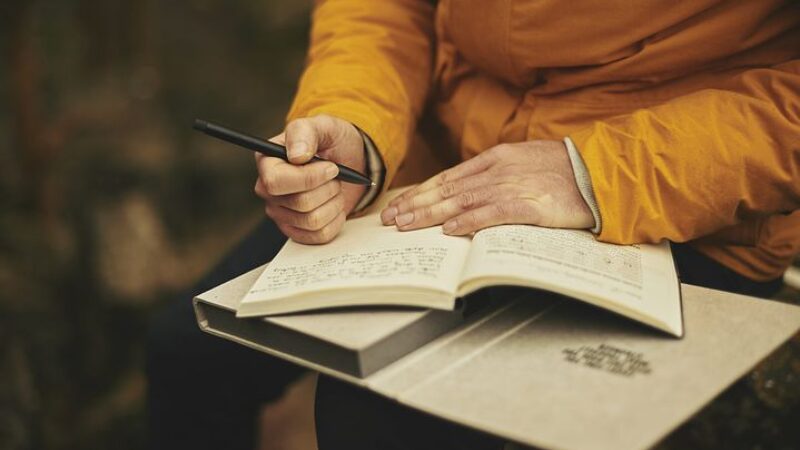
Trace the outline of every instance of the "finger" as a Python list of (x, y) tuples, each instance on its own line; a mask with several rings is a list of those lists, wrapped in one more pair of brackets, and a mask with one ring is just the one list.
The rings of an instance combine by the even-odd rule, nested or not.
[(285, 195), (281, 196), (269, 197), (269, 201), (294, 211), (304, 213), (309, 212), (319, 207), (341, 192), (341, 183), (337, 180), (331, 180), (316, 188), (309, 191)]
[(497, 202), (467, 211), (446, 221), (443, 226), (443, 231), (450, 235), (466, 235), (487, 227), (503, 224), (517, 223), (536, 224), (540, 222), (540, 215), (538, 210), (530, 204), (523, 201), (513, 201), (511, 202)]
[(344, 211), (344, 195), (337, 195), (319, 207), (307, 213), (302, 213), (291, 210), (279, 205), (268, 203), (265, 208), (267, 215), (271, 217), (276, 223), (283, 223), (299, 229), (310, 231), (317, 231), (322, 229), (336, 218), (340, 212)]
[(267, 200), (271, 198), (272, 198), (266, 191), (266, 189), (263, 184), (260, 178), (258, 177), (257, 177), (255, 182), (254, 191), (257, 196), (262, 199)]
[(390, 201), (386, 209), (389, 209), (389, 207), (396, 207), (396, 205), (425, 191), (429, 189), (429, 185), (430, 186), (436, 185), (430, 182), (431, 180), (436, 177), (432, 177), (424, 182), (412, 188), (405, 191)]
[(440, 173), (417, 186), (405, 192), (391, 201), (388, 206), (395, 206), (399, 203), (422, 192), (426, 191), (436, 186), (485, 171), (490, 168), (495, 158), (493, 153), (485, 152)]
[[(426, 184), (427, 182), (408, 190), (407, 190), (389, 202), (387, 206), (382, 210), (380, 215), (383, 225), (390, 225), (395, 224), (395, 218), (400, 212), (399, 205), (404, 205), (403, 211), (406, 212), (415, 207), (417, 203), (413, 203), (416, 198), (425, 192), (433, 191), (433, 189), (427, 189), (423, 190), (422, 186)], [(426, 197), (424, 201), (428, 202), (427, 205), (434, 201)]]
[(267, 140), (277, 143), (281, 145), (285, 145), (286, 141), (286, 132), (285, 131), (273, 137)]
[(484, 173), (480, 173), (473, 176), (469, 176), (453, 181), (444, 183), (427, 190), (401, 201), (393, 206), (389, 206), (381, 212), (381, 218), (384, 225), (389, 225), (395, 222), (396, 217), (415, 210), (439, 203), (445, 200), (474, 189), (478, 189), (492, 185), (496, 181), (488, 174)]
[(271, 196), (283, 195), (312, 190), (333, 179), (338, 175), (338, 169), (334, 163), (319, 161), (299, 166), (292, 165), (279, 158), (265, 157), (257, 161), (259, 177), (264, 186), (266, 193)]
[(302, 164), (307, 162), (316, 154), (319, 143), (319, 135), (312, 119), (302, 118), (290, 122), (286, 127), (285, 133), (285, 137), (287, 152), (287, 157), (290, 163), (295, 164)]
[(316, 231), (309, 231), (293, 227), (287, 224), (277, 224), (283, 234), (297, 242), (305, 244), (323, 244), (332, 241), (341, 230), (346, 220), (346, 215), (343, 210), (334, 220), (321, 229)]
[(392, 198), (387, 205), (383, 210), (385, 211), (390, 208), (397, 203), (401, 201), (406, 198), (412, 197), (419, 192), (419, 184), (409, 189), (407, 189)]
[[(391, 210), (391, 208), (396, 208), (398, 204), (405, 202), (421, 193), (429, 190), (438, 185), (441, 173), (435, 176), (430, 178), (424, 182), (412, 188), (405, 191), (401, 194), (390, 201), (385, 210)], [(396, 210), (394, 210), (395, 214)]]
[[(270, 138), (267, 140), (269, 141), (280, 144), (281, 145), (285, 145), (285, 132), (283, 132)], [(260, 159), (266, 157), (266, 156), (261, 153), (257, 152), (253, 152), (257, 165)]]
[(330, 146), (340, 131), (341, 121), (339, 122), (328, 116), (321, 115), (308, 118), (297, 119), (289, 123), (286, 128), (285, 134), (285, 138), (287, 150), (287, 159), (293, 164), (302, 164), (308, 162), (314, 155)]
[(500, 190), (496, 186), (482, 187), (464, 192), (431, 205), (427, 205), (399, 215), (396, 219), (397, 228), (404, 231), (422, 228), (441, 224), (450, 219), (467, 211), (478, 208), (496, 201)]

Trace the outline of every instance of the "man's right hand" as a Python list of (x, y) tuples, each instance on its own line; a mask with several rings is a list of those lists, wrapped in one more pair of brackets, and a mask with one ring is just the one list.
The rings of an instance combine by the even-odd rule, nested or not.
[[(365, 186), (343, 183), (334, 179), (339, 172), (333, 161), (364, 173), (366, 164), (363, 138), (354, 125), (341, 119), (324, 115), (314, 117), (297, 119), (289, 123), (284, 132), (270, 139), (275, 142), (286, 146), (289, 162), (276, 158), (255, 154), (259, 176), (255, 184), (255, 193), (264, 200), (266, 213), (286, 236), (298, 242), (308, 244), (321, 244), (329, 242), (339, 233), (346, 219), (366, 190)], [(308, 162), (315, 154), (332, 162)]]

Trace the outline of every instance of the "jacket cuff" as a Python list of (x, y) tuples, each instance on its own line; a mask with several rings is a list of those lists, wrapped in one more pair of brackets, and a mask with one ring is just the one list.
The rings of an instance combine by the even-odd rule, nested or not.
[(355, 207), (354, 212), (360, 212), (369, 206), (378, 196), (382, 192), (382, 188), (385, 180), (386, 170), (382, 159), (379, 153), (370, 137), (357, 127), (356, 128), (362, 136), (364, 144), (367, 171), (367, 175), (373, 183), (365, 192)]
[(596, 224), (590, 231), (595, 234), (599, 234), (602, 228), (602, 220), (593, 189), (590, 175), (578, 151), (573, 142), (569, 137), (565, 137), (563, 140), (568, 152), (569, 157), (576, 183), (582, 197), (590, 209)]

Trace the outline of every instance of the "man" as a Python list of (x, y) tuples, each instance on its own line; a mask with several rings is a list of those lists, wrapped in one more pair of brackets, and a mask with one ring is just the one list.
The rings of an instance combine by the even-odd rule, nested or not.
[[(285, 236), (303, 243), (323, 244), (335, 238), (348, 215), (365, 207), (393, 181), (426, 105), (446, 132), (434, 151), (456, 153), (464, 162), (436, 175), (394, 201), (380, 215), (385, 224), (405, 230), (441, 224), (447, 234), (465, 234), (494, 224), (515, 223), (591, 229), (601, 241), (620, 243), (676, 241), (675, 256), (683, 281), (753, 295), (770, 296), (780, 285), (780, 276), (800, 249), (800, 6), (792, 1), (642, 0), (637, 2), (444, 0), (438, 3), (417, 0), (329, 0), (316, 3), (308, 61), (284, 132), (274, 139), (287, 145), (290, 162), (257, 156), (259, 176), (255, 188), (270, 220), (218, 268), (200, 289), (232, 277), (273, 257)], [(230, 449), (251, 445), (253, 414), (260, 402), (278, 396), (280, 385), (295, 376), (298, 369), (202, 336), (196, 330), (174, 324), (193, 324), (187, 298), (154, 328), (150, 357), (155, 439), (194, 433), (200, 444), (210, 444), (209, 429)], [(320, 448), (503, 448), (498, 440), (406, 409), (323, 377), (317, 391), (317, 428)], [(332, 163), (305, 163), (315, 154), (369, 173), (380, 187), (373, 189), (339, 183)], [(201, 403), (189, 392), (218, 373), (241, 375), (239, 384)], [(205, 372), (191, 380), (189, 373), (199, 366)]]

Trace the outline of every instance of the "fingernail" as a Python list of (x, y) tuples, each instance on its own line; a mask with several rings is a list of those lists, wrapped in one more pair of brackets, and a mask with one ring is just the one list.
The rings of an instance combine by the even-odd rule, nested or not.
[(415, 215), (411, 212), (407, 213), (405, 213), (400, 215), (396, 217), (396, 224), (399, 226), (404, 226), (410, 224), (413, 220)]
[(443, 224), (443, 231), (448, 234), (452, 232), (456, 229), (457, 224), (453, 221), (448, 221)]
[(291, 146), (289, 150), (289, 156), (295, 158), (304, 156), (307, 152), (308, 146), (303, 142), (299, 142)]
[(325, 169), (325, 174), (327, 178), (334, 178), (339, 172), (338, 167), (334, 165), (332, 165)]
[(389, 207), (384, 210), (382, 214), (382, 218), (385, 223), (389, 223), (393, 221), (397, 215), (398, 211), (396, 207)]

